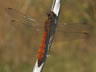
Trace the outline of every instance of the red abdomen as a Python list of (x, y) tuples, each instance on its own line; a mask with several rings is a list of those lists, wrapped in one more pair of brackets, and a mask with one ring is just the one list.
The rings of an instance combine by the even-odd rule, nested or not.
[(40, 46), (38, 54), (38, 65), (39, 67), (41, 63), (43, 58), (44, 58), (44, 56), (46, 45), (46, 40), (48, 32), (44, 32), (43, 38), (41, 43)]

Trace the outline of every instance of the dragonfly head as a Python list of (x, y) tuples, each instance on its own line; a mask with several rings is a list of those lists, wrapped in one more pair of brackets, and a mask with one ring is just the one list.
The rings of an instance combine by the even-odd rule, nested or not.
[(48, 11), (48, 17), (55, 17), (57, 16), (53, 13), (55, 12), (50, 11), (49, 13)]

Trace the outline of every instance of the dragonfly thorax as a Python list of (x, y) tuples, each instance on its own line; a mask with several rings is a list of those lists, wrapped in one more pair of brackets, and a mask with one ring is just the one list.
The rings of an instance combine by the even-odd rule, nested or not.
[(48, 17), (46, 21), (45, 20), (45, 24), (44, 27), (46, 32), (49, 32), (50, 30), (51, 24), (55, 23), (54, 22), (55, 16), (56, 16), (51, 10), (48, 14)]

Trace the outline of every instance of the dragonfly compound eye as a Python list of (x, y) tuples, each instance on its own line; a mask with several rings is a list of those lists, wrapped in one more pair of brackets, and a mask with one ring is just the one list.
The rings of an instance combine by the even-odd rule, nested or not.
[(48, 14), (48, 18), (50, 16), (54, 16), (55, 18), (56, 14), (55, 16), (54, 12), (50, 11)]
[(48, 14), (48, 16), (51, 16), (52, 12), (51, 14), (51, 10)]

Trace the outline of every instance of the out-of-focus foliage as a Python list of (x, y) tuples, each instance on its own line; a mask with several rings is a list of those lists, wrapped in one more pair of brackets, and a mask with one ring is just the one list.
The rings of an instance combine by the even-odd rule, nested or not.
[[(58, 35), (58, 32), (56, 32), (55, 39), (50, 52), (51, 56), (49, 56), (44, 68), (44, 72), (96, 72), (96, 44), (95, 46), (96, 40), (96, 1), (94, 0), (62, 0), (62, 4), (61, 11), (59, 19), (59, 23), (79, 23), (79, 22), (83, 23), (90, 24), (90, 26), (88, 29), (88, 35), (82, 35), (80, 39), (76, 39), (77, 40), (70, 39), (71, 37), (73, 38), (70, 34), (70, 36), (66, 38), (65, 36), (66, 36), (63, 32)], [(0, 0), (0, 72), (32, 72), (32, 69), (35, 63), (36, 58), (38, 50), (42, 37), (43, 30), (40, 32), (32, 31), (30, 27), (25, 26), (21, 24), (16, 24), (10, 23), (10, 20), (13, 19), (11, 16), (9, 16), (5, 9), (6, 8), (10, 7), (15, 9), (25, 14), (37, 19), (41, 21), (44, 21), (46, 17), (47, 12), (50, 11), (52, 3), (52, 0)], [(75, 39), (77, 36), (74, 36)]]

